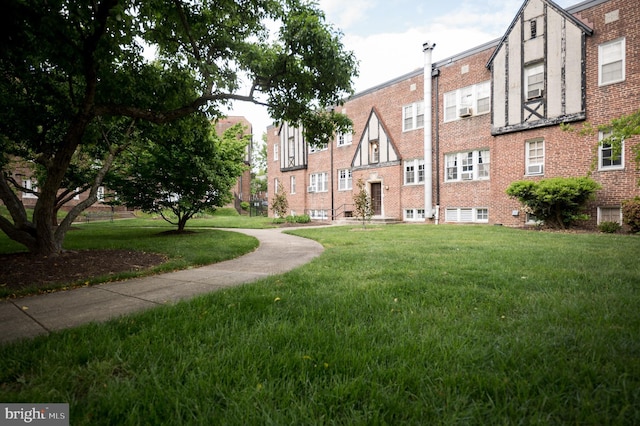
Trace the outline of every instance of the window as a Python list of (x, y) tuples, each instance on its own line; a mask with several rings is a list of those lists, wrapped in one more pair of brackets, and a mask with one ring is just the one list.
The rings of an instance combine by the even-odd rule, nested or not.
[(37, 198), (37, 195), (33, 192), (37, 192), (38, 188), (36, 182), (30, 179), (26, 180), (23, 180), (23, 187), (29, 191), (27, 191), (23, 192), (22, 197), (25, 198)]
[(277, 144), (274, 145), (274, 151), (273, 149), (274, 155), (273, 160), (276, 161), (278, 161), (279, 157), (279, 152), (278, 154), (279, 149), (279, 145)]
[(488, 113), (490, 110), (490, 82), (486, 81), (475, 85), (465, 87), (454, 91), (448, 92), (444, 94), (444, 121), (447, 122), (456, 120), (460, 118)]
[(526, 89), (526, 98), (529, 99), (537, 98), (542, 96), (544, 87), (544, 64), (536, 64), (525, 67)]
[(620, 207), (598, 207), (598, 220), (597, 218), (598, 224), (604, 222), (614, 222), (622, 224), (622, 213)]
[(445, 218), (446, 222), (469, 223), (484, 223), (488, 222), (488, 208), (447, 208), (445, 212)]
[(294, 137), (289, 137), (288, 142), (288, 154), (289, 158), (294, 158), (295, 156), (295, 141)]
[(539, 175), (544, 173), (544, 140), (535, 140), (526, 142), (526, 175)]
[[(618, 170), (624, 168), (624, 141), (621, 141), (619, 148), (611, 144), (601, 143), (599, 147), (599, 170)], [(599, 132), (599, 140), (601, 141), (611, 135), (611, 132)]]
[(309, 192), (328, 192), (328, 173), (324, 172), (322, 173), (311, 174), (309, 182), (310, 182)]
[(105, 197), (105, 190), (104, 186), (100, 186), (97, 190), (97, 199), (99, 202), (103, 202)]
[(534, 19), (530, 21), (530, 38), (533, 39), (537, 37), (537, 21)]
[(279, 190), (279, 182), (278, 178), (275, 178), (274, 181), (274, 191), (273, 189), (274, 194), (278, 194)]
[(408, 221), (416, 221), (425, 219), (425, 216), (424, 209), (405, 209), (404, 212), (404, 219)]
[(315, 219), (327, 219), (327, 211), (325, 210), (311, 209), (313, 210), (309, 210), (309, 214), (310, 218)]
[(489, 179), (490, 173), (490, 155), (488, 150), (480, 150), (478, 151), (472, 151), (449, 154), (445, 155), (445, 181), (474, 180), (484, 180)]
[(599, 46), (599, 53), (598, 57), (599, 63), (599, 85), (606, 85), (626, 80), (625, 79), (625, 39), (623, 38)]
[(424, 160), (420, 159), (411, 160), (405, 161), (404, 166), (404, 184), (407, 185), (422, 183), (424, 182)]
[(337, 146), (341, 146), (350, 145), (352, 144), (352, 140), (353, 134), (351, 133), (339, 133), (337, 136)]
[(352, 174), (351, 170), (347, 169), (343, 169), (338, 171), (338, 179), (339, 183), (338, 188), (339, 191), (346, 190), (351, 190), (352, 188)]
[(379, 161), (379, 142), (375, 140), (369, 142), (369, 163), (378, 163)]
[(296, 178), (295, 176), (291, 176), (290, 179), (290, 194), (295, 194), (296, 192)]
[(424, 102), (417, 102), (403, 107), (403, 131), (415, 130), (424, 127)]
[(313, 153), (323, 151), (328, 149), (328, 148), (327, 144), (325, 144), (321, 146), (317, 146), (309, 145), (309, 153)]

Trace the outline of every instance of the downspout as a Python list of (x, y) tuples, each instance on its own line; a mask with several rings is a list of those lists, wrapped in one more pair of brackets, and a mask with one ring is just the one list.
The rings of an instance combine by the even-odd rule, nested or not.
[(424, 187), (425, 197), (425, 218), (429, 219), (433, 218), (433, 174), (432, 131), (432, 51), (436, 44), (428, 42), (423, 44), (424, 62), (424, 131), (424, 135), (425, 183)]
[(432, 74), (435, 78), (435, 140), (434, 138), (435, 146), (434, 152), (435, 158), (436, 180), (435, 221), (435, 225), (439, 224), (440, 206), (440, 167), (439, 144), (439, 78), (440, 70), (436, 68), (432, 72)]

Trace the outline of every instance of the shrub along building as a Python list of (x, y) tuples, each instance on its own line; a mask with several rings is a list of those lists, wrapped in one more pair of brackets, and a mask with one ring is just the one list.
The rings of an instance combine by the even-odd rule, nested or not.
[(591, 228), (601, 221), (621, 221), (621, 202), (640, 194), (638, 187), (639, 175), (632, 148), (640, 142), (639, 136), (623, 142), (623, 151), (618, 157), (609, 146), (598, 146), (603, 133), (587, 136), (561, 129), (561, 123), (569, 123), (578, 128), (586, 121), (597, 127), (640, 109), (640, 2), (624, 0), (589, 0), (565, 9), (548, 0), (526, 0), (502, 38), (432, 64), (432, 43), (424, 44), (425, 67), (350, 97), (339, 109), (353, 120), (353, 134), (340, 134), (327, 146), (320, 149), (308, 146), (300, 129), (284, 124), (267, 129), (269, 192), (271, 198), (280, 183), (286, 192), (291, 215), (307, 213), (313, 218), (339, 220), (352, 214), (356, 180), (362, 178), (372, 199), (374, 219), (442, 223), (484, 223), (522, 226), (531, 220), (518, 202), (504, 193), (511, 181), (589, 175), (602, 186), (588, 207)]

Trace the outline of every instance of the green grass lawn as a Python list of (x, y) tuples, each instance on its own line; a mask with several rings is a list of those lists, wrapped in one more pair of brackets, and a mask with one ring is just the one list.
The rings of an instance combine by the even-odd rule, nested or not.
[(286, 274), (98, 325), (88, 325), (0, 348), (0, 402), (70, 402), (72, 424), (476, 424), (545, 424), (640, 425), (640, 239), (635, 236), (595, 234), (559, 234), (485, 226), (450, 226), (396, 225), (366, 230), (338, 227), (297, 230), (295, 234), (319, 240), (327, 250), (311, 263)]

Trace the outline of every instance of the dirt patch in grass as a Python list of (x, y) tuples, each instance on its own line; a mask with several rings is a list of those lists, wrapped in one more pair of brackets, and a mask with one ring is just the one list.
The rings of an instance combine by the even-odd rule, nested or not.
[(18, 293), (24, 289), (43, 290), (62, 284), (80, 283), (95, 277), (107, 275), (113, 275), (124, 272), (144, 270), (160, 264), (166, 261), (166, 257), (158, 254), (126, 250), (83, 250), (79, 251), (66, 251), (57, 256), (49, 257), (35, 257), (27, 253), (0, 254), (0, 288), (11, 294)]

